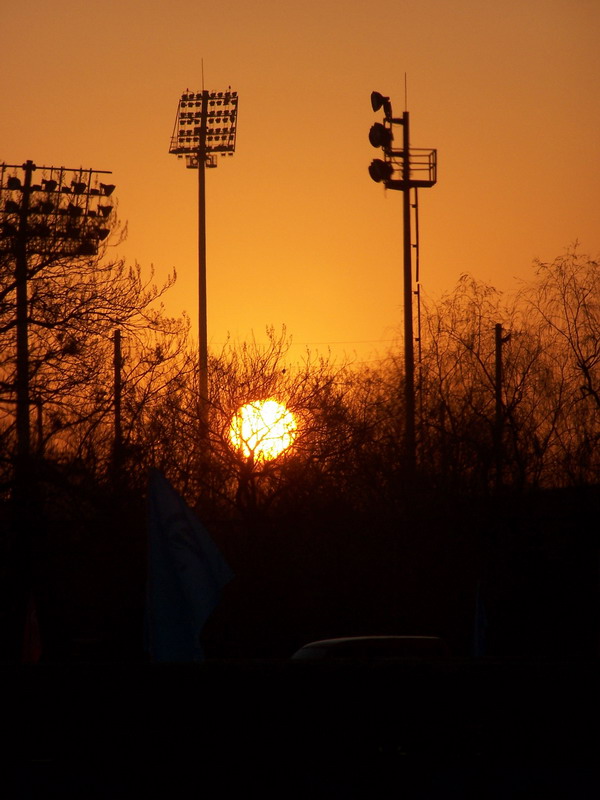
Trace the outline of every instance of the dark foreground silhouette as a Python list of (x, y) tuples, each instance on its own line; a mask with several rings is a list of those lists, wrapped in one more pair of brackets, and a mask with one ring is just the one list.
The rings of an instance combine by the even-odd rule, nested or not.
[(544, 796), (585, 799), (595, 797), (598, 787), (596, 701), (597, 662), (399, 659), (388, 661), (307, 662), (293, 661), (206, 662), (201, 665), (52, 665), (3, 669), (5, 728), (12, 733), (4, 752), (8, 768), (3, 772), (4, 796), (14, 798), (49, 796), (100, 798), (144, 796), (245, 796), (257, 792), (260, 797), (386, 798), (398, 796), (416, 798), (477, 797), (506, 798)]

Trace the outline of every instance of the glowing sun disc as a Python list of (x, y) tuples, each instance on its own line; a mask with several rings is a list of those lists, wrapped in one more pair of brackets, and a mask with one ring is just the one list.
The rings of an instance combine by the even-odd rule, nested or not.
[(232, 445), (246, 457), (252, 456), (258, 460), (269, 460), (276, 457), (289, 447), (294, 442), (297, 431), (297, 422), (294, 414), (282, 404), (272, 399), (261, 401), (256, 401), (242, 406), (234, 415), (231, 422), (229, 434)]

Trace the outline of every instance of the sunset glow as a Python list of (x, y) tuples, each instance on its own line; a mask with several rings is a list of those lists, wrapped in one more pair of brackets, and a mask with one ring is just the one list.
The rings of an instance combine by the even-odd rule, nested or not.
[(239, 450), (246, 457), (252, 457), (257, 460), (270, 460), (275, 458), (292, 445), (295, 439), (297, 431), (297, 422), (295, 416), (282, 404), (272, 399), (262, 401), (257, 401), (244, 405), (237, 411), (232, 420), (230, 430), (230, 439), (235, 448)]
[(300, 362), (307, 350), (367, 364), (402, 342), (402, 198), (372, 181), (367, 168), (380, 152), (369, 141), (369, 128), (383, 117), (369, 103), (373, 89), (391, 98), (395, 115), (410, 111), (411, 146), (438, 149), (438, 171), (436, 187), (419, 193), (419, 267), (422, 298), (451, 292), (463, 272), (508, 293), (533, 275), (533, 259), (551, 260), (578, 240), (584, 252), (600, 252), (597, 188), (600, 182), (600, 48), (600, 3), (595, 0), (488, 0), (383, 0), (375, 9), (365, 2), (324, 0), (285, 4), (271, 0), (206, 4), (188, 0), (87, 3), (39, 1), (2, 4), (3, 63), (0, 85), (3, 101), (0, 161), (87, 167), (111, 171), (128, 236), (108, 255), (141, 265), (144, 277), (161, 284), (175, 268), (178, 281), (164, 299), (169, 315), (189, 314), (194, 338), (198, 336), (198, 175), (169, 153), (179, 99), (185, 91), (234, 89), (239, 97), (235, 156), (223, 158), (206, 174), (208, 348), (215, 353), (229, 340), (266, 342), (265, 326), (285, 326), (293, 337), (289, 362)]

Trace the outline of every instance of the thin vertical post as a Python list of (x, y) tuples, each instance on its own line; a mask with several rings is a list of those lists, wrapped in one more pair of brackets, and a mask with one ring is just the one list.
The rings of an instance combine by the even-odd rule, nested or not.
[(22, 165), (25, 172), (20, 211), (19, 229), (16, 244), (15, 280), (16, 284), (16, 415), (17, 441), (17, 483), (23, 479), (23, 472), (27, 472), (30, 453), (30, 409), (29, 386), (28, 313), (28, 298), (27, 225), (32, 174), (36, 167), (31, 160)]
[(502, 485), (503, 461), (503, 425), (504, 419), (502, 397), (503, 367), (502, 351), (503, 341), (503, 331), (502, 324), (498, 323), (495, 326), (495, 414), (494, 437), (495, 463), (495, 482), (497, 491)]
[(423, 429), (423, 378), (422, 353), (421, 299), (420, 272), (420, 255), (419, 224), (418, 201), (418, 189), (414, 186), (414, 202), (412, 206), (414, 210), (415, 242), (412, 247), (415, 254), (414, 275), (415, 273), (415, 289), (413, 293), (416, 297), (417, 309), (417, 328), (415, 340), (417, 343), (417, 354), (418, 374), (416, 377), (416, 387), (415, 392), (418, 392), (419, 407), (418, 412), (418, 421), (419, 439), (422, 439)]
[(203, 90), (202, 95), (202, 111), (198, 153), (198, 224), (199, 298), (199, 383), (201, 427), (205, 432), (208, 420), (208, 367), (207, 292), (206, 245), (206, 205), (205, 190), (206, 144), (209, 91)]
[(404, 256), (404, 337), (405, 359), (405, 440), (407, 471), (409, 477), (413, 477), (416, 469), (415, 403), (413, 324), (412, 254), (411, 231), (411, 199), (409, 131), (409, 111), (404, 111), (402, 116), (403, 134), (403, 212), (404, 244), (403, 248)]
[(114, 334), (114, 358), (113, 362), (114, 370), (114, 434), (113, 457), (113, 466), (115, 481), (117, 484), (120, 478), (122, 462), (122, 418), (121, 414), (122, 404), (122, 378), (121, 374), (122, 362), (121, 335), (120, 329), (115, 329)]
[(31, 460), (30, 403), (28, 329), (29, 306), (28, 293), (28, 264), (27, 231), (32, 174), (36, 168), (32, 161), (27, 161), (23, 166), (24, 174), (15, 257), (16, 311), (16, 422), (17, 444), (14, 474), (13, 511), (16, 537), (11, 555), (12, 563), (8, 578), (8, 595), (10, 599), (8, 645), (10, 649), (10, 658), (19, 661), (23, 656), (27, 608), (30, 601), (33, 583), (33, 547), (36, 530), (40, 523), (35, 517), (37, 496)]

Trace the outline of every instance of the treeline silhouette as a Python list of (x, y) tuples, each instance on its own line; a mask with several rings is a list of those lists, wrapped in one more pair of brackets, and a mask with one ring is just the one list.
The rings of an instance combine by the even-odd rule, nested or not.
[[(598, 262), (573, 247), (551, 263), (536, 263), (533, 277), (510, 298), (466, 274), (442, 299), (423, 299), (417, 365), (417, 476), (407, 475), (403, 450), (404, 400), (401, 350), (393, 350), (376, 365), (355, 365), (308, 352), (302, 363), (289, 364), (287, 331), (267, 330), (267, 344), (230, 342), (210, 357), (207, 425), (198, 388), (197, 354), (190, 342), (188, 319), (169, 319), (159, 301), (175, 277), (159, 288), (143, 281), (140, 268), (94, 258), (33, 264), (29, 284), (29, 382), (31, 438), (27, 469), (30, 498), (28, 543), (25, 549), (13, 501), (17, 442), (16, 422), (15, 290), (10, 257), (2, 261), (3, 288), (0, 297), (0, 421), (5, 619), (14, 615), (15, 575), (25, 578), (37, 605), (45, 658), (142, 658), (142, 623), (145, 571), (145, 498), (148, 469), (159, 467), (206, 524), (237, 575), (205, 632), (209, 656), (286, 656), (310, 638), (355, 633), (432, 633), (445, 636), (457, 653), (470, 653), (477, 600), (486, 609), (488, 653), (590, 655), (598, 645), (593, 607), (598, 588), (592, 560), (598, 543), (586, 520), (597, 512), (600, 465), (600, 277)], [(241, 455), (228, 440), (231, 416), (244, 402), (269, 398), (282, 400), (300, 421), (296, 444), (269, 462)], [(30, 571), (14, 568), (26, 559)]]

